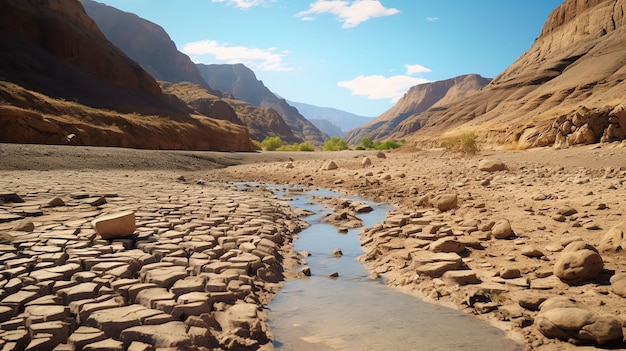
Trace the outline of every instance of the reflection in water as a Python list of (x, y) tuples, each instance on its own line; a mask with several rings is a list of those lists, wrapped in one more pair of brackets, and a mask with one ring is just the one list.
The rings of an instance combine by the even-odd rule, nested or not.
[[(451, 351), (458, 350), (507, 351), (522, 350), (521, 346), (506, 338), (501, 331), (455, 310), (428, 304), (416, 298), (387, 287), (381, 282), (368, 279), (368, 272), (356, 259), (362, 252), (358, 240), (359, 230), (350, 230), (347, 235), (339, 234), (335, 227), (319, 222), (324, 207), (310, 203), (308, 196), (314, 195), (329, 196), (340, 196), (328, 191), (318, 191), (296, 196), (292, 202), (294, 206), (308, 209), (317, 213), (306, 219), (312, 226), (301, 233), (295, 244), (295, 251), (306, 250), (313, 255), (306, 260), (313, 274), (312, 278), (289, 281), (270, 305), (270, 324), (276, 340), (274, 344), (279, 351), (313, 351), (336, 350), (364, 351), (371, 350), (396, 350)], [(383, 221), (388, 207), (369, 203), (376, 211), (359, 215), (366, 228)], [(341, 248), (344, 256), (336, 259), (331, 252), (334, 248)], [(339, 272), (339, 278), (328, 278), (332, 272)]]

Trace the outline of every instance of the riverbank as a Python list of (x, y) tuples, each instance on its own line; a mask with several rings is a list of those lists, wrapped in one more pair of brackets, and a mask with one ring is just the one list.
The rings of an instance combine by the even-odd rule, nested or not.
[[(68, 199), (71, 193), (85, 191), (93, 201), (94, 195), (118, 193), (118, 199), (105, 197), (107, 210), (116, 201), (153, 208), (157, 199), (178, 199), (180, 194), (195, 193), (187, 198), (192, 208), (222, 206), (221, 193), (238, 203), (246, 198), (230, 192), (233, 181), (253, 181), (332, 189), (397, 206), (385, 222), (360, 234), (365, 254), (361, 258), (372, 273), (383, 276), (390, 285), (435, 303), (450, 306), (488, 321), (524, 341), (530, 349), (543, 351), (587, 348), (543, 336), (535, 322), (549, 319), (542, 317), (537, 305), (552, 296), (575, 299), (576, 309), (584, 318), (577, 335), (593, 339), (596, 334), (615, 333), (615, 320), (623, 321), (624, 299), (613, 279), (626, 269), (621, 249), (601, 251), (602, 269), (597, 276), (568, 284), (555, 276), (555, 268), (571, 242), (583, 242), (597, 249), (610, 229), (623, 221), (625, 191), (626, 149), (620, 144), (562, 149), (538, 149), (522, 151), (485, 151), (471, 157), (447, 154), (439, 150), (384, 153), (380, 159), (376, 152), (298, 153), (200, 153), (97, 148), (79, 148), (2, 144), (0, 148), (0, 163), (3, 189), (32, 195), (40, 208), (42, 199), (58, 196), (82, 211), (89, 207), (92, 217), (97, 212), (87, 204)], [(284, 220), (297, 221), (296, 215), (277, 205), (273, 210), (281, 213), (273, 230), (296, 230), (297, 226), (285, 226)], [(251, 202), (244, 201), (244, 208), (274, 202), (271, 195), (252, 189)], [(195, 221), (194, 215), (165, 206), (166, 218)], [(480, 170), (479, 165), (485, 159), (502, 161), (504, 170)], [(88, 220), (65, 220), (70, 224), (89, 231)], [(494, 231), (495, 224), (504, 220), (510, 224), (510, 230)], [(14, 322), (17, 330), (26, 325), (25, 317), (15, 315), (23, 322)], [(210, 187), (215, 190), (199, 194), (193, 190)], [(189, 251), (181, 250), (178, 261), (183, 261)], [(580, 344), (586, 341), (571, 336), (572, 343)], [(246, 286), (251, 282), (245, 279), (233, 285)], [(85, 279), (82, 266), (76, 280)], [(44, 225), (35, 227), (45, 231), (52, 227)], [(236, 220), (228, 226), (234, 228), (239, 224)], [(28, 184), (38, 184), (39, 192)], [(62, 190), (50, 190), (62, 184)], [(284, 258), (298, 259), (285, 253)], [(87, 238), (94, 240), (93, 232)]]

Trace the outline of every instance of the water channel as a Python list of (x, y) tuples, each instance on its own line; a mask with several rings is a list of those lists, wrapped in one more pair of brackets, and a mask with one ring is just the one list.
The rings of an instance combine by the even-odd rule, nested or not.
[[(502, 331), (458, 311), (430, 304), (390, 288), (380, 281), (369, 279), (367, 270), (356, 258), (363, 253), (358, 238), (360, 229), (349, 230), (347, 234), (340, 234), (335, 226), (321, 222), (321, 216), (331, 210), (311, 201), (311, 196), (342, 196), (338, 193), (322, 190), (288, 195), (293, 206), (310, 210), (316, 213), (305, 219), (312, 225), (299, 234), (299, 238), (294, 244), (296, 251), (306, 250), (312, 254), (306, 261), (312, 272), (311, 278), (288, 281), (269, 307), (270, 325), (275, 337), (274, 347), (280, 351), (323, 351), (330, 350), (371, 351), (392, 350), (449, 351), (461, 350), (502, 351), (522, 351), (522, 346), (505, 337)], [(386, 213), (392, 207), (351, 198), (357, 201), (366, 202), (375, 209), (371, 213), (358, 215), (366, 228), (385, 220)], [(341, 248), (343, 256), (337, 259), (332, 253), (333, 248)], [(336, 279), (328, 276), (335, 272), (340, 274)]]

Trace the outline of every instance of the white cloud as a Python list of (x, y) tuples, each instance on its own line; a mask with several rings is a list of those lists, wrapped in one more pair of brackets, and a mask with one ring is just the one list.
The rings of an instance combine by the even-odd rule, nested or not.
[(426, 17), (425, 20), (431, 22), (435, 22), (441, 19), (438, 17)]
[(309, 9), (298, 13), (294, 16), (300, 17), (304, 20), (311, 20), (312, 15), (329, 13), (336, 16), (339, 21), (343, 23), (343, 28), (350, 28), (358, 26), (359, 24), (372, 18), (388, 16), (398, 14), (400, 11), (394, 8), (385, 8), (379, 0), (356, 0), (351, 2), (338, 0), (317, 0), (311, 4)]
[(391, 99), (391, 102), (395, 103), (413, 86), (430, 82), (428, 79), (413, 77), (406, 75), (399, 75), (388, 77), (377, 75), (365, 76), (361, 75), (349, 81), (343, 81), (337, 82), (338, 86), (346, 88), (350, 90), (352, 95), (357, 95), (366, 96), (370, 99), (378, 100), (379, 99)]
[(412, 65), (410, 65), (406, 64), (405, 67), (407, 69), (406, 74), (408, 75), (412, 75), (418, 73), (427, 73), (431, 72), (431, 69), (430, 69), (418, 64)]
[(227, 5), (233, 5), (239, 8), (246, 10), (250, 8), (255, 6), (264, 5), (269, 3), (273, 1), (269, 0), (212, 0), (212, 2), (217, 3), (227, 3)]
[(289, 51), (277, 52), (277, 48), (270, 48), (264, 49), (241, 46), (231, 46), (211, 40), (199, 41), (185, 44), (182, 51), (189, 56), (194, 62), (213, 63), (217, 62), (234, 64), (237, 63), (242, 63), (252, 69), (257, 69), (263, 71), (289, 71), (294, 70), (283, 62), (283, 58), (289, 54)]

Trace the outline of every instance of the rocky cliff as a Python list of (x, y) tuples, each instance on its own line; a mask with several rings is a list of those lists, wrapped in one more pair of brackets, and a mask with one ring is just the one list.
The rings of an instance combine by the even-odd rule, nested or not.
[(223, 92), (232, 94), (236, 98), (245, 101), (257, 107), (271, 108), (277, 112), (291, 129), (295, 136), (304, 140), (316, 144), (320, 144), (328, 137), (301, 115), (295, 107), (291, 106), (283, 99), (276, 97), (256, 76), (252, 70), (242, 64), (237, 64), (233, 65), (227, 64), (215, 64), (209, 65), (197, 64), (202, 76), (210, 86)]
[(261, 141), (270, 136), (277, 136), (287, 143), (301, 142), (302, 140), (294, 135), (289, 127), (278, 113), (274, 110), (270, 108), (261, 108), (244, 101), (232, 98), (216, 96), (199, 85), (184, 82), (182, 83), (162, 83), (163, 90), (168, 93), (173, 94), (177, 96), (200, 114), (218, 119), (227, 120), (233, 123), (244, 125), (248, 128), (251, 139)]
[(252, 150), (246, 128), (226, 122), (189, 114), (189, 107), (173, 95), (163, 94), (157, 82), (138, 64), (109, 42), (86, 12), (78, 0), (2, 0), (0, 4), (0, 60), (0, 142), (65, 144), (151, 148), (217, 150)]
[(74, 100), (95, 107), (108, 108), (124, 112), (135, 112), (155, 114), (182, 115), (187, 112), (184, 105), (180, 105), (164, 97), (156, 81), (138, 65), (107, 40), (76, 0), (51, 0), (44, 2), (32, 0), (6, 0), (0, 2), (0, 75), (3, 79), (17, 83), (26, 88), (38, 91), (55, 98)]
[(203, 79), (195, 65), (188, 56), (180, 52), (165, 30), (157, 24), (141, 18), (134, 14), (125, 12), (98, 2), (90, 0), (80, 0), (89, 16), (94, 20), (100, 29), (110, 41), (127, 55), (138, 63), (157, 80), (176, 83), (185, 81), (197, 84), (216, 94)]
[(524, 147), (553, 145), (560, 146), (626, 139), (626, 37), (625, 0), (567, 0), (550, 14), (540, 34), (528, 51), (523, 54), (509, 67), (478, 93), (443, 109), (434, 111), (426, 111), (419, 116), (421, 122), (416, 119), (404, 121), (399, 127), (420, 140), (439, 137), (469, 130), (477, 131), (485, 142), (517, 144)]
[(349, 131), (344, 138), (350, 144), (356, 145), (365, 137), (369, 137), (375, 140), (383, 140), (393, 138), (400, 139), (420, 128), (410, 131), (397, 129), (402, 122), (408, 119), (418, 120), (420, 114), (429, 109), (436, 109), (463, 99), (474, 94), (489, 83), (490, 79), (475, 74), (471, 74), (440, 81), (418, 85), (413, 87), (390, 109), (377, 118), (361, 127)]

